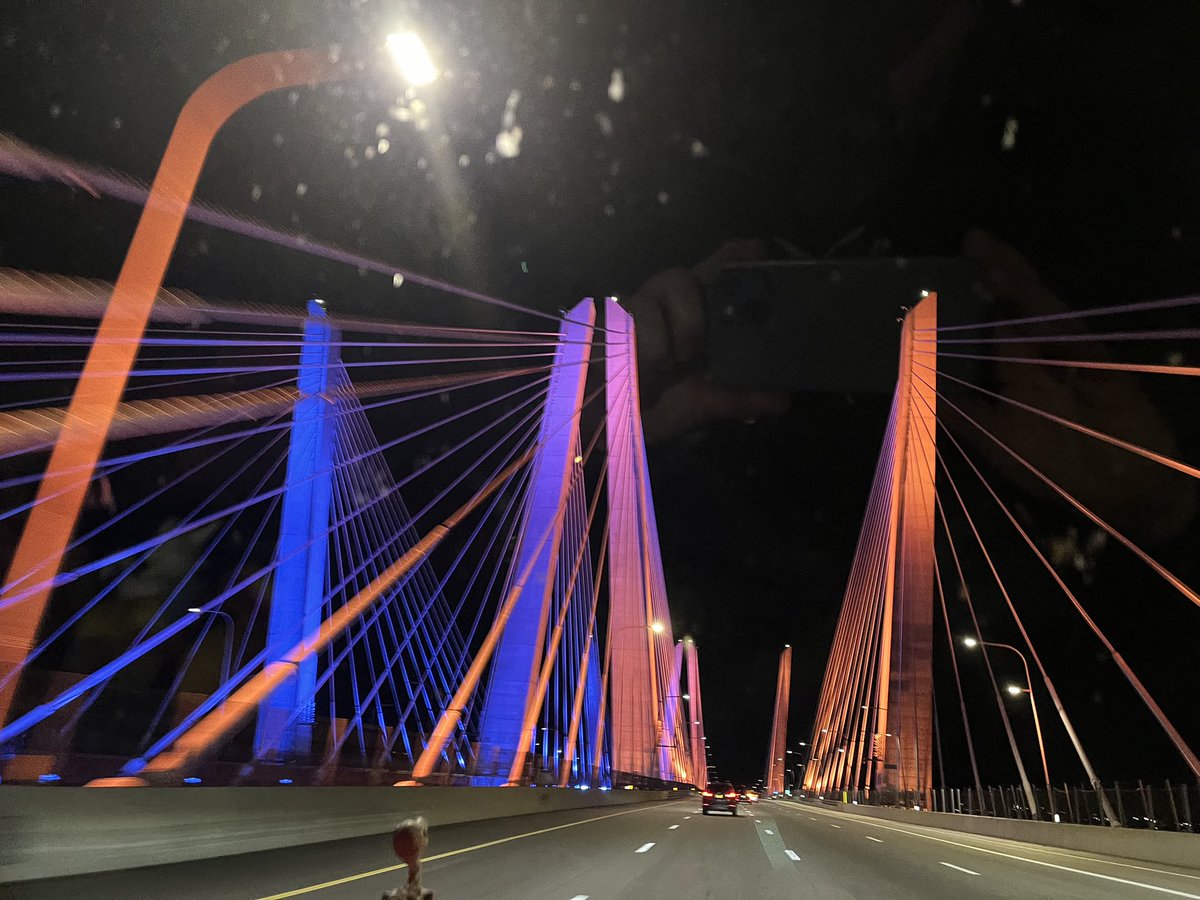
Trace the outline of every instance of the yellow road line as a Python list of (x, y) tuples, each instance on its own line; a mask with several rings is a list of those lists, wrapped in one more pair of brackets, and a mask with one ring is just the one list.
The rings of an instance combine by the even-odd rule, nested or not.
[[(641, 806), (636, 809), (622, 811), (515, 835), (510, 836), (430, 856), (423, 859), (421, 863), (427, 863), (510, 842), (610, 818), (647, 810), (651, 806)], [(371, 877), (408, 868), (405, 863), (398, 864), (364, 872), (329, 881), (263, 897), (257, 900), (281, 900)]]

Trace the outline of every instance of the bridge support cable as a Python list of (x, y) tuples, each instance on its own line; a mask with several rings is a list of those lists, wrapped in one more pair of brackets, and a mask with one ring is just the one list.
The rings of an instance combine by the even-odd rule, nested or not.
[[(1193, 773), (1200, 777), (1200, 760), (1122, 656), (1088, 613), (1075, 593), (1067, 585), (1058, 572), (1006, 504), (1002, 500), (959, 441), (943, 422), (939, 422), (940, 427), (977, 479), (1045, 569), (1092, 632), (1100, 641), (1144, 704), (1160, 725)], [(1184, 471), (1183, 463), (1178, 465), (1176, 471)], [(946, 400), (951, 407), (957, 409), (951, 401)]]
[[(53, 699), (16, 719), (0, 731), (0, 743), (9, 740), (46, 718), (141, 658), (172, 638), (191, 623), (192, 619), (179, 619), (152, 635), (138, 642), (123, 654), (76, 683)], [(277, 488), (257, 495), (220, 511), (199, 517), (184, 527), (175, 527), (151, 541), (144, 541), (88, 565), (83, 569), (97, 571), (110, 564), (193, 531), (201, 525), (219, 521), (234, 513), (281, 494), (283, 489)], [(453, 445), (400, 481), (392, 488), (369, 501), (364, 509), (383, 501), (388, 495), (461, 450), (536, 399), (536, 394), (465, 439)], [(277, 560), (256, 570), (201, 607), (202, 613), (219, 608), (225, 601), (272, 572)], [(339, 521), (318, 538), (324, 539), (335, 528), (345, 524)], [(464, 413), (456, 413), (441, 420), (447, 423), (461, 417)], [(262, 660), (262, 653), (246, 665), (256, 665)], [(494, 401), (486, 401), (471, 408), (483, 408)], [(400, 440), (410, 439), (416, 432), (411, 432)], [(450, 486), (458, 484), (464, 476), (460, 476)], [(508, 440), (515, 430), (501, 440)], [(438, 496), (445, 496), (447, 488)], [(507, 392), (506, 396), (517, 392)]]
[[(557, 530), (560, 534), (567, 504), (561, 503), (556, 513), (545, 525), (524, 565), (510, 584), (497, 610), (496, 617), (449, 704), (442, 712), (424, 750), (413, 767), (412, 778), (399, 785), (415, 785), (432, 777), (439, 758), (444, 751), (450, 736), (464, 716), (469, 701), (474, 695), (526, 585), (530, 579), (545, 546)], [(597, 391), (584, 398), (578, 407), (580, 411), (599, 395)], [(559, 429), (563, 428), (568, 423), (560, 422)]]
[[(139, 772), (140, 779), (150, 779), (176, 773), (210, 752), (257, 711), (258, 706), (278, 685), (292, 676), (298, 663), (303, 659), (325, 648), (371, 606), (385, 590), (423, 561), (444, 538), (531, 459), (533, 453), (531, 449), (509, 466), (444, 521), (425, 534), (419, 542), (353, 598), (322, 623), (316, 633), (309, 635), (287, 654), (266, 666), (233, 694), (221, 708), (212, 712), (176, 740), (171, 749), (151, 758)], [(93, 786), (126, 786), (130, 779), (120, 778), (93, 782)]]
[[(93, 343), (39, 489), (40, 502), (32, 508), (9, 568), (6, 583), (21, 583), (30, 569), (41, 568), (46, 560), (56, 575), (81, 511), (89, 483), (104, 446), (107, 434), (160, 288), (208, 149), (217, 131), (235, 111), (262, 94), (278, 89), (340, 77), (341, 65), (331, 62), (329, 52), (312, 50), (268, 60), (261, 55), (234, 62), (209, 78), (187, 101), (177, 121), (101, 323)], [(5, 668), (18, 661), (32, 645), (45, 614), (51, 588), (39, 588), (23, 607), (6, 615), (2, 624), (6, 638), (0, 648)], [(8, 718), (13, 697), (7, 692), (0, 693), (0, 723)]]
[[(591, 756), (587, 751), (591, 743), (587, 738), (592, 733), (587, 726), (594, 728), (600, 717), (600, 711), (597, 656), (596, 621), (603, 579), (594, 574), (591, 607), (588, 616), (578, 676), (572, 703), (572, 709), (564, 755), (565, 764), (560, 769), (558, 786), (568, 788), (572, 773), (593, 787), (602, 786), (591, 782), (589, 761)], [(602, 572), (606, 562), (608, 545), (608, 532), (605, 528), (601, 533), (596, 573)], [(580, 761), (577, 770), (573, 773), (568, 763), (575, 758), (578, 748)], [(587, 722), (584, 721), (584, 702), (589, 699)], [(582, 746), (579, 742), (580, 730), (586, 737)]]
[[(1058, 712), (1064, 727), (1088, 778), (1095, 790), (1109, 824), (1117, 828), (1120, 824), (1072, 724), (1052, 680), (1035, 648), (1022, 620), (1015, 607), (1006, 585), (999, 573), (952, 474), (946, 467), (939, 451), (938, 460), (954, 495), (1010, 613), (1041, 676), (1047, 691)], [(1035, 801), (1031, 806), (1031, 811), (1038, 808)]]
[[(561, 599), (553, 628), (546, 642), (545, 654), (538, 662), (538, 675), (524, 713), (519, 740), (508, 775), (507, 786), (517, 786), (524, 782), (527, 758), (535, 735), (539, 718), (546, 714), (547, 694), (551, 678), (555, 673), (568, 615), (577, 596), (576, 585), (585, 560), (590, 552), (588, 537), (600, 498), (605, 477), (603, 469), (597, 481), (587, 515), (586, 524), (571, 543), (579, 546), (567, 582), (558, 592)], [(561, 760), (564, 771), (569, 770), (570, 756)], [(546, 727), (544, 733), (553, 731), (560, 733), (563, 729)]]

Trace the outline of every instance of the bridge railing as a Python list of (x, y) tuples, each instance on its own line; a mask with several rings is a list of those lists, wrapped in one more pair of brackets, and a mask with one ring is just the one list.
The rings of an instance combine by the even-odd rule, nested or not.
[[(982, 788), (931, 788), (926, 791), (848, 791), (838, 796), (820, 795), (821, 800), (836, 799), (856, 805), (922, 809), (936, 812), (1026, 820), (1044, 820), (1077, 825), (1110, 825), (1098, 791), (1090, 787), (1065, 784), (1060, 788), (1033, 787), (1038, 810), (1031, 812), (1021, 785), (989, 785)], [(1197, 833), (1194, 812), (1200, 812), (1200, 784), (1165, 782), (1153, 785), (1139, 780), (1135, 782), (1117, 782), (1101, 788), (1123, 827), (1152, 830)]]

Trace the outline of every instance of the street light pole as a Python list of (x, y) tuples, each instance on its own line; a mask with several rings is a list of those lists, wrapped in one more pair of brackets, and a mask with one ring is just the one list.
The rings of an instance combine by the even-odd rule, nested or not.
[(1030, 696), (1031, 707), (1047, 791), (1047, 800), (1052, 818), (1056, 813), (1054, 794), (1049, 775), (1046, 755), (1035, 695), (1032, 690), (1032, 684), (1030, 672), (1025, 655), (1016, 647), (1006, 643), (983, 641), (969, 637), (964, 640), (964, 644), (969, 647), (973, 647), (979, 644), (989, 647), (1008, 650), (1016, 654), (1021, 660), (1025, 674), (1025, 687), (1014, 692), (1009, 688), (1010, 693), (1024, 693)]
[(224, 638), (221, 671), (219, 686), (225, 685), (229, 681), (232, 658), (232, 649), (235, 623), (230, 614), (220, 610), (207, 610), (193, 606), (186, 611), (195, 615), (209, 615), (222, 618), (224, 622)]

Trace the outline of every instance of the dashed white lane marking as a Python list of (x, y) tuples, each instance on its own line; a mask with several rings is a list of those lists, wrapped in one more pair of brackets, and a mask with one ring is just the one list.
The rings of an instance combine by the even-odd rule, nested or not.
[(790, 849), (785, 850), (785, 852), (788, 857), (794, 861), (800, 861), (800, 856)]
[(692, 818), (691, 814), (683, 817), (685, 821), (686, 820)]
[(809, 819), (812, 821), (817, 821), (819, 820), (815, 817), (810, 816)]
[(774, 833), (775, 832), (769, 829), (764, 829), (765, 833), (769, 835), (773, 835)]
[(573, 900), (588, 900), (589, 895), (584, 895), (580, 894), (570, 899)]
[(970, 875), (977, 876), (979, 875), (979, 873), (944, 861), (940, 861), (939, 864), (947, 867)]
[(840, 829), (841, 827), (841, 826), (836, 824), (832, 824), (831, 827)]
[(634, 852), (639, 853), (644, 853), (650, 850), (654, 845), (655, 847), (655, 842), (647, 842), (640, 847)]
[(866, 838), (871, 841), (881, 843), (885, 842), (883, 840), (868, 835)]
[(674, 830), (679, 828), (680, 827), (679, 823), (674, 825), (670, 825), (668, 830)]

